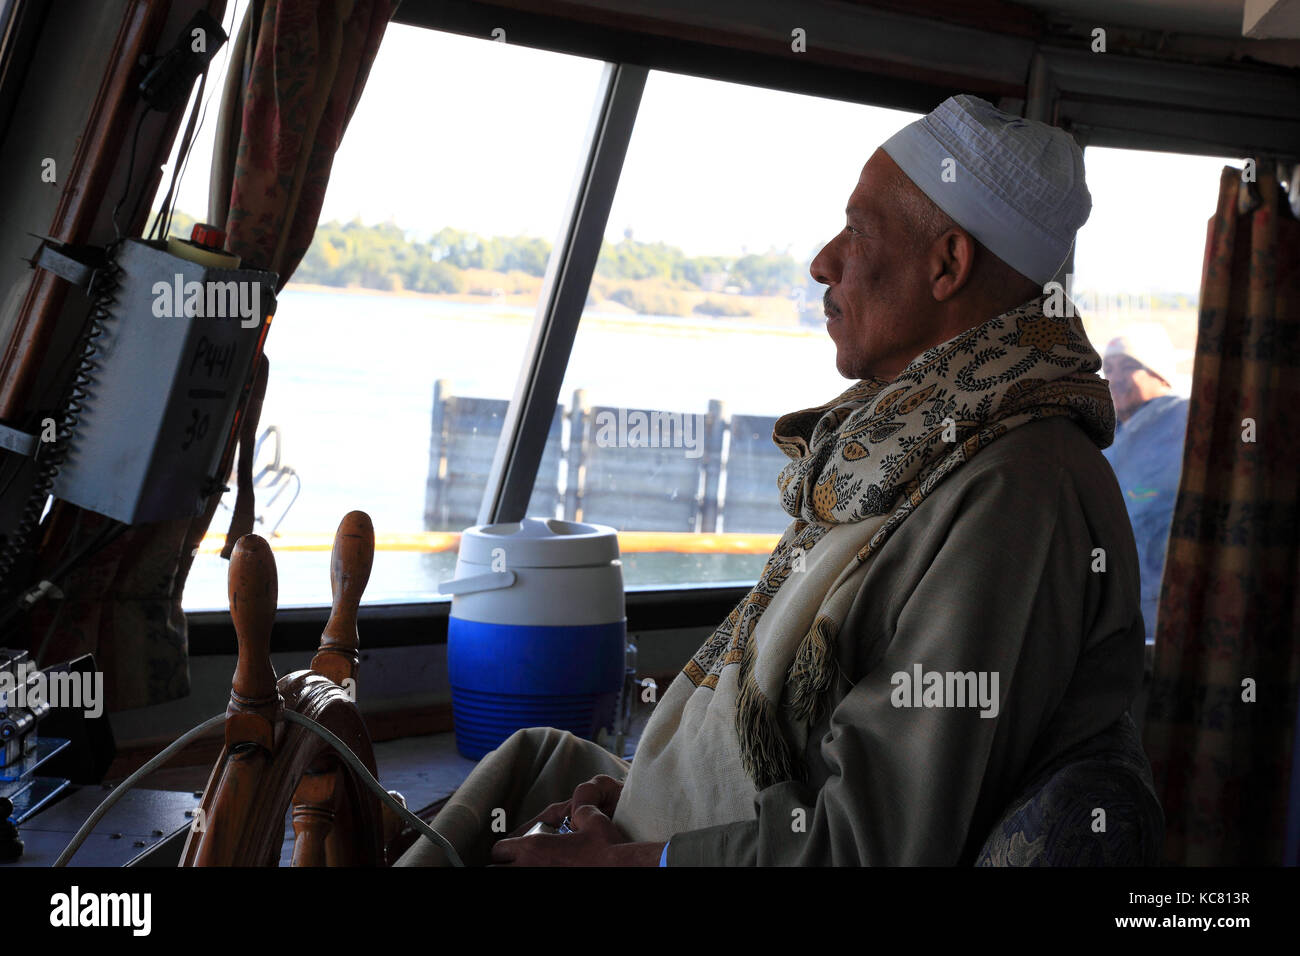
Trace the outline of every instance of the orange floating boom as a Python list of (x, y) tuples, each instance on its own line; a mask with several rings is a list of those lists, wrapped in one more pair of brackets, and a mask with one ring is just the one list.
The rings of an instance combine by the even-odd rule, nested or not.
[[(745, 554), (764, 555), (770, 553), (779, 539), (780, 534), (651, 532), (638, 531), (618, 533), (620, 550), (624, 553)], [(460, 533), (451, 532), (390, 532), (375, 534), (375, 551), (380, 552), (401, 552), (434, 553), (453, 551), (459, 546)], [(334, 536), (328, 533), (276, 535), (270, 542), (275, 552), (308, 551), (326, 551), (332, 549)], [(200, 553), (219, 553), (224, 542), (224, 534), (209, 533), (202, 541), (199, 548)]]

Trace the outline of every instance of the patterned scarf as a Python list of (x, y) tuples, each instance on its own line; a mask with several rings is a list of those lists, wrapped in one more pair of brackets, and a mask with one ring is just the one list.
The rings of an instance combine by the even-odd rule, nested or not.
[[(835, 672), (835, 642), (853, 591), (844, 586), (949, 473), (1013, 427), (1048, 416), (1070, 415), (1101, 449), (1112, 443), (1115, 412), (1106, 382), (1096, 374), (1102, 365), (1073, 309), (1067, 318), (1044, 315), (1042, 295), (922, 353), (893, 380), (861, 380), (829, 403), (779, 418), (773, 440), (791, 460), (778, 477), (783, 508), (795, 519), (782, 536), (756, 584), (682, 670), (694, 686), (715, 689), (723, 667), (740, 664), (736, 725), (744, 768), (759, 789), (805, 774), (781, 728), (775, 704), (783, 700), (789, 719), (812, 726), (824, 712)], [(870, 521), (877, 529), (830, 584), (806, 633), (797, 643), (787, 634), (784, 648), (760, 652), (752, 638), (759, 619), (792, 573), (801, 570), (809, 552), (836, 526)], [(767, 655), (768, 688), (754, 670), (761, 652)]]

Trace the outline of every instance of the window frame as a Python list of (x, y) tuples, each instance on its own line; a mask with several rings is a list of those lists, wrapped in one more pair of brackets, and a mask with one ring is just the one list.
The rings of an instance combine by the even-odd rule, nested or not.
[(515, 395), (508, 408), (478, 514), (478, 524), (519, 521), (525, 516), (596, 264), (649, 71), (645, 67), (606, 63), (599, 98), (588, 129), (586, 157), (570, 195), (561, 233), (549, 260)]

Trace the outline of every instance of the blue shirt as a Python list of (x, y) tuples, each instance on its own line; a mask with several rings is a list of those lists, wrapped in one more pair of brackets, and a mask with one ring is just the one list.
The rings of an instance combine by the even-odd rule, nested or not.
[(1133, 531), (1139, 559), (1142, 614), (1148, 643), (1154, 639), (1165, 551), (1180, 479), (1188, 409), (1188, 400), (1172, 393), (1148, 400), (1126, 422), (1118, 423), (1114, 443), (1102, 452), (1111, 465), (1123, 494)]
[(668, 843), (666, 843), (660, 859), (659, 866), (662, 867), (667, 867)]

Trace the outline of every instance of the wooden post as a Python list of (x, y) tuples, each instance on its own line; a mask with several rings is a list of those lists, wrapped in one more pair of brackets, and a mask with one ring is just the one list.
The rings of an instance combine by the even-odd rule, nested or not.
[(717, 531), (720, 507), (719, 494), (722, 470), (723, 437), (726, 425), (726, 405), (723, 401), (710, 399), (705, 424), (703, 465), (705, 473), (703, 498), (701, 506), (701, 521), (699, 532), (712, 533)]
[(569, 410), (570, 430), (564, 513), (565, 520), (582, 521), (582, 486), (585, 482), (585, 466), (587, 434), (587, 421), (586, 392), (582, 389), (576, 389), (573, 394), (572, 404)]
[(445, 379), (437, 379), (434, 384), (428, 471), (426, 482), (426, 502), (424, 520), (424, 530), (429, 531), (441, 530), (445, 522), (443, 507), (447, 470), (445, 424), (445, 403), (451, 397), (450, 382)]

